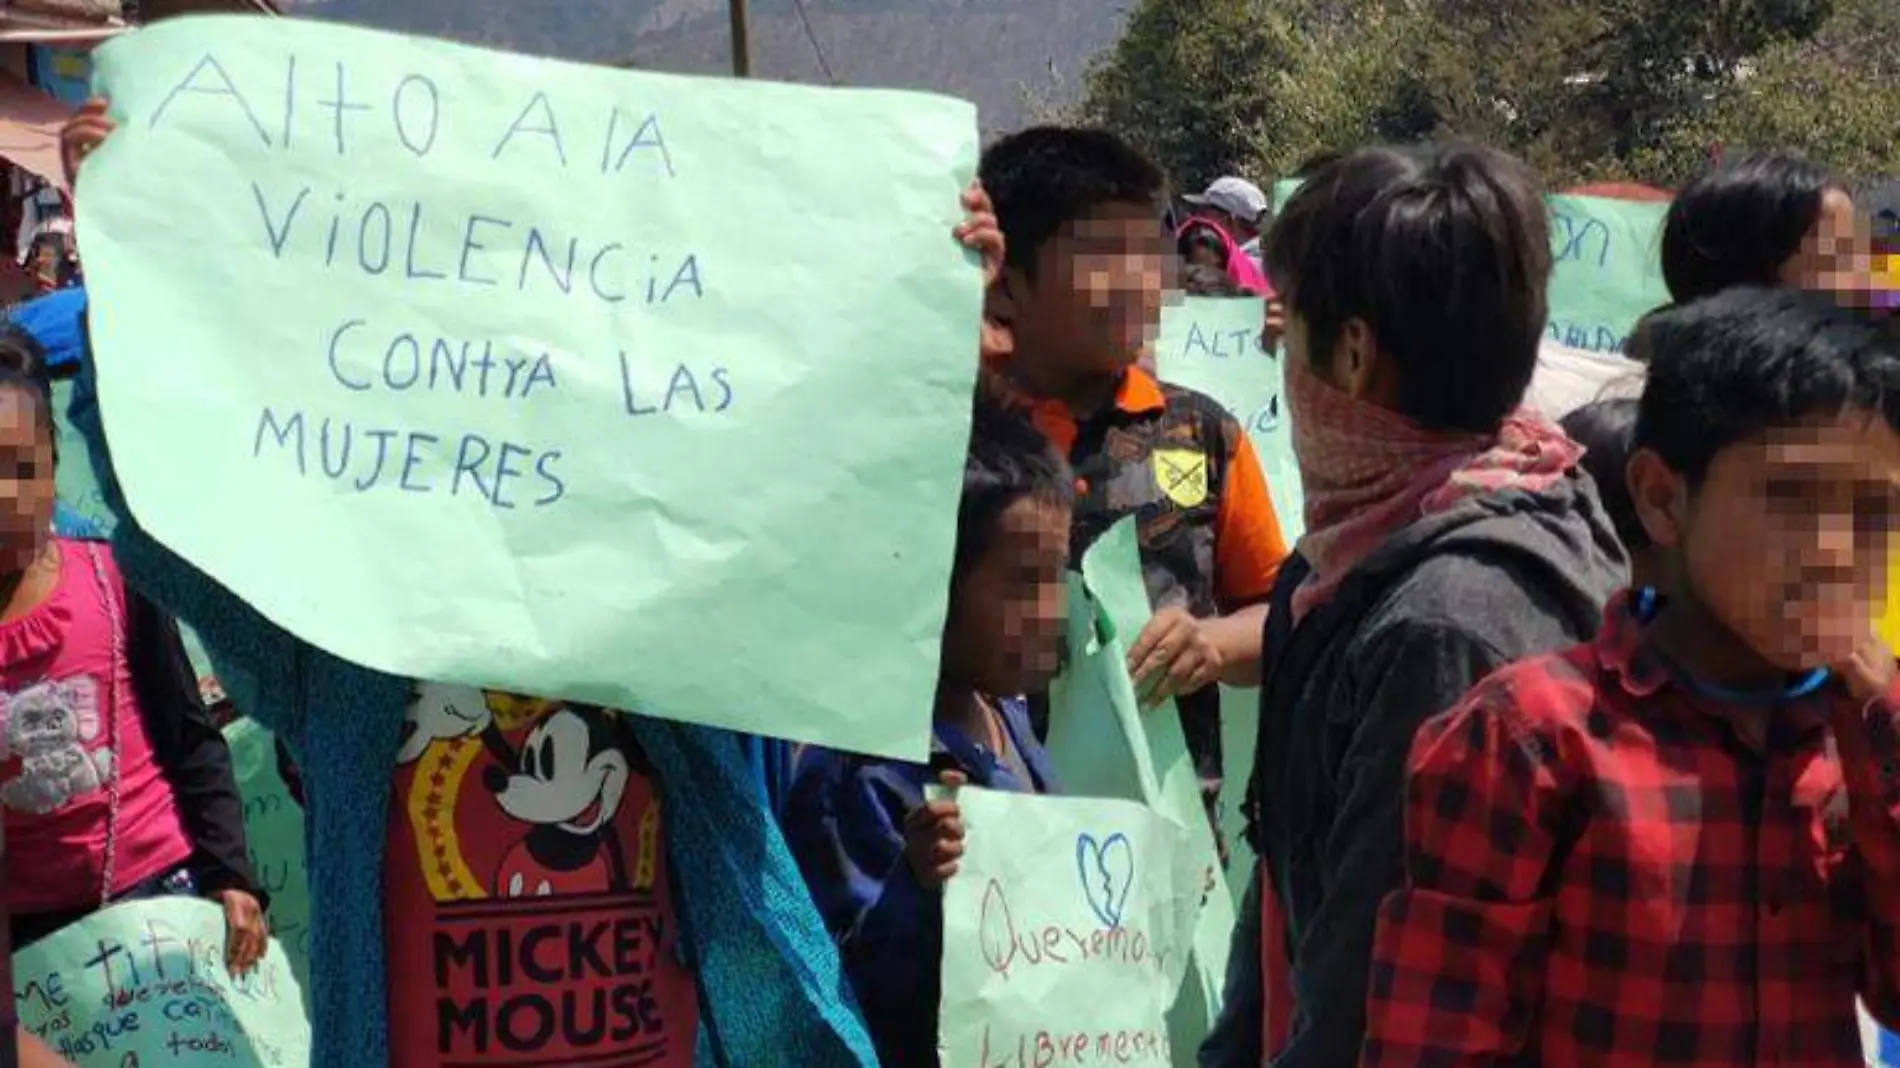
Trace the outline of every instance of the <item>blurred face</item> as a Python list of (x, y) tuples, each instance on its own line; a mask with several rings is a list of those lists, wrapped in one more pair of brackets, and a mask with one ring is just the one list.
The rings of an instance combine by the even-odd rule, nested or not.
[(1225, 257), (1220, 249), (1206, 244), (1196, 243), (1190, 247), (1187, 262), (1192, 266), (1203, 266), (1225, 271), (1226, 267)]
[(49, 534), (55, 502), (53, 445), (40, 408), (40, 401), (18, 388), (0, 390), (0, 573), (12, 574), (24, 570), (37, 558)]
[(1057, 673), (1064, 621), (1065, 573), (1069, 544), (1070, 510), (1059, 504), (1028, 497), (1013, 502), (998, 515), (989, 545), (956, 580), (945, 635), (944, 667), (961, 682), (995, 696), (1039, 691)]
[(1714, 618), (1765, 662), (1784, 672), (1843, 662), (1869, 634), (1877, 600), (1884, 598), (1889, 541), (1900, 506), (1900, 437), (1875, 414), (1852, 410), (1847, 415), (1774, 430), (1760, 439), (1735, 444), (1717, 454), (1702, 485), (1694, 493), (1652, 453), (1638, 453), (1629, 470), (1638, 511), (1653, 540), (1683, 563), (1690, 588)]
[(1787, 287), (1835, 294), (1848, 306), (1864, 306), (1870, 294), (1873, 274), (1871, 238), (1867, 225), (1858, 215), (1851, 197), (1845, 191), (1830, 189), (1823, 196), (1821, 212), (1796, 253), (1780, 268), (1780, 282)]
[(1142, 349), (1158, 332), (1162, 301), (1176, 257), (1173, 244), (1150, 205), (1113, 203), (1101, 206), (1065, 226), (1037, 252), (1035, 278), (1018, 269), (1007, 270), (997, 286), (998, 317), (1014, 325), (1017, 359), (1046, 362), (1070, 373), (1118, 374), (1135, 363)]

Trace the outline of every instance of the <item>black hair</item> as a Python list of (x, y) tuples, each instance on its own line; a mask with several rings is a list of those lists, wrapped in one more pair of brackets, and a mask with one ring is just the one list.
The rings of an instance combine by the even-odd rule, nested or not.
[(1067, 463), (1024, 414), (1002, 399), (1005, 390), (987, 378), (980, 382), (973, 408), (971, 438), (964, 471), (962, 495), (958, 510), (955, 570), (961, 576), (992, 543), (997, 519), (1011, 504), (1028, 496), (1065, 506), (1073, 501), (1074, 485)]
[(1651, 540), (1636, 514), (1626, 475), (1640, 403), (1635, 397), (1617, 397), (1599, 400), (1578, 408), (1561, 420), (1562, 430), (1587, 449), (1580, 464), (1597, 484), (1601, 501), (1625, 549), (1632, 553), (1648, 548)]
[(42, 429), (54, 438), (53, 411), (50, 393), (51, 385), (44, 348), (32, 334), (11, 321), (0, 321), (0, 389), (18, 390), (27, 393), (34, 402), (34, 408)]
[(1820, 216), (1826, 191), (1843, 188), (1826, 170), (1803, 159), (1782, 155), (1750, 155), (1727, 160), (1698, 176), (1678, 193), (1667, 214), (1660, 245), (1663, 277), (1674, 302), (1692, 301), (1735, 286), (1776, 286), (1781, 267), (1799, 251), (1802, 242)]
[(1225, 271), (1203, 264), (1191, 264), (1182, 268), (1181, 281), (1182, 289), (1188, 296), (1219, 297), (1242, 297), (1247, 295), (1243, 289), (1233, 282)]
[(1694, 485), (1703, 478), (1715, 456), (1729, 445), (1809, 419), (1863, 409), (1876, 413), (1890, 426), (1900, 430), (1900, 337), (1862, 313), (1842, 308), (1823, 294), (1739, 286), (1698, 301), (1657, 310), (1639, 323), (1631, 343), (1649, 365), (1632, 447), (1651, 450)]
[(1027, 129), (999, 140), (983, 153), (979, 171), (980, 181), (991, 198), (1005, 240), (1007, 263), (1033, 276), (1037, 253), (1062, 227), (1107, 204), (1124, 203), (1151, 205), (1159, 226), (1167, 199), (1167, 180), (1159, 166), (1115, 134), (1099, 129), (1046, 126)]
[(1552, 265), (1548, 216), (1535, 176), (1521, 161), (1481, 145), (1445, 144), (1359, 149), (1321, 166), (1283, 208), (1267, 240), (1267, 269), (1290, 312), (1304, 318), (1313, 362), (1326, 360), (1349, 320), (1366, 322), (1378, 346), (1398, 367), (1398, 409), (1426, 427), (1490, 433), (1522, 400), (1537, 361), (1547, 319), (1547, 288)]

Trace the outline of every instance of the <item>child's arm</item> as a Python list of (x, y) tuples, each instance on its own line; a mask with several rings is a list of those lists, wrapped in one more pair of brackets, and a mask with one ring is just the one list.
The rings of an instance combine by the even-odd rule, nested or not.
[(264, 897), (250, 862), (243, 819), (243, 804), (234, 775), (228, 743), (203, 705), (199, 688), (175, 624), (148, 600), (129, 591), (126, 598), (127, 658), (153, 750), (178, 801), (179, 813), (195, 848), (193, 869), (201, 893), (211, 897), (233, 887)]
[(1854, 842), (1855, 864), (1866, 903), (1865, 965), (1860, 990), (1869, 1013), (1887, 1030), (1900, 1030), (1900, 769), (1900, 696), (1892, 653), (1882, 644), (1872, 640), (1850, 662), (1835, 666), (1835, 674), (1849, 694), (1836, 704), (1831, 724), (1849, 796), (1850, 824)]
[(1262, 680), (1262, 653), (1268, 598), (1288, 550), (1259, 461), (1250, 440), (1239, 423), (1229, 420), (1224, 428), (1231, 441), (1231, 451), (1219, 513), (1215, 551), (1216, 591), (1226, 616), (1208, 622), (1209, 635), (1221, 652), (1223, 663), (1221, 682), (1235, 686), (1258, 686)]
[(936, 961), (934, 936), (941, 924), (937, 893), (927, 888), (912, 866), (907, 818), (922, 805), (923, 769), (822, 751), (810, 751), (799, 763), (780, 823), (825, 926), (837, 940), (846, 969), (863, 999), (867, 982), (880, 1002), (924, 991), (927, 979), (920, 960)]
[(1223, 616), (1197, 620), (1181, 607), (1158, 610), (1129, 649), (1129, 668), (1139, 694), (1154, 700), (1193, 692), (1217, 682), (1235, 686), (1256, 686), (1262, 679), (1262, 650), (1269, 597), (1280, 567), (1288, 553), (1255, 452), (1239, 423), (1230, 417), (1222, 420), (1223, 445), (1229, 452), (1215, 532), (1214, 581)]
[(1552, 905), (1543, 884), (1562, 837), (1565, 790), (1557, 740), (1522, 710), (1526, 665), (1491, 677), (1451, 711), (1420, 728), (1409, 760), (1405, 815), (1405, 882), (1382, 903), (1374, 940), (1367, 994), (1367, 1029), (1361, 1068), (1408, 1068), (1421, 1065), (1470, 1068), (1512, 1063), (1530, 1033), (1540, 996)]
[[(906, 816), (904, 824), (906, 858), (913, 876), (924, 890), (937, 891), (959, 870), (965, 834), (957, 802), (951, 798), (940, 798), (916, 806)], [(961, 773), (946, 770), (940, 780), (943, 786), (952, 790), (965, 784), (967, 780)]]
[(269, 932), (263, 915), (269, 901), (253, 870), (247, 845), (241, 796), (234, 775), (229, 745), (203, 704), (197, 682), (175, 624), (146, 599), (128, 592), (126, 615), (128, 660), (153, 751), (176, 798), (178, 811), (193, 846), (191, 865), (201, 896), (220, 902), (227, 916), (227, 963), (234, 976), (249, 971), (267, 951)]

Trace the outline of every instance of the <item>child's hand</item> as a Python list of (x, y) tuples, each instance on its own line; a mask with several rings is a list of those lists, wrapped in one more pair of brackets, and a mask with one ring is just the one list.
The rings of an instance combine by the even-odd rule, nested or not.
[(68, 190), (74, 187), (80, 166), (85, 158), (100, 145), (117, 126), (107, 115), (108, 103), (104, 98), (93, 98), (85, 103), (63, 126), (60, 133), (61, 161)]
[(1005, 252), (1004, 238), (990, 198), (979, 183), (973, 182), (962, 194), (961, 201), (967, 217), (952, 231), (957, 240), (966, 247), (978, 253), (981, 258), (985, 287), (996, 281), (1002, 269)]
[(1858, 704), (1864, 705), (1886, 695), (1891, 687), (1896, 673), (1896, 665), (1893, 653), (1878, 636), (1870, 634), (1856, 649), (1854, 655), (1845, 661), (1832, 667), (1833, 672)]
[(1286, 324), (1285, 306), (1278, 298), (1267, 300), (1265, 320), (1260, 342), (1263, 350), (1268, 353), (1272, 353), (1278, 345), (1285, 332)]
[[(966, 218), (953, 232), (957, 240), (966, 247), (977, 252), (981, 258), (985, 290), (995, 283), (1002, 270), (1005, 253), (1005, 242), (989, 196), (978, 183), (973, 183), (962, 195), (961, 202), (966, 212)], [(981, 323), (979, 352), (984, 361), (1004, 356), (1013, 351), (1013, 337), (1007, 325), (985, 314)]]
[(1201, 623), (1183, 608), (1169, 607), (1157, 612), (1135, 641), (1127, 656), (1128, 667), (1144, 706), (1151, 706), (1173, 696), (1195, 692), (1219, 680), (1224, 663), (1220, 650), (1206, 633)]
[(1869, 885), (1900, 893), (1900, 824), (1894, 820), (1891, 800), (1897, 796), (1895, 778), (1900, 749), (1892, 705), (1883, 699), (1889, 692), (1895, 676), (1894, 656), (1880, 640), (1870, 636), (1849, 659), (1831, 668), (1852, 700), (1835, 702), (1831, 726), (1849, 796), (1849, 817), (1854, 840), (1869, 873)]
[(223, 908), (226, 924), (227, 969), (233, 977), (239, 977), (252, 970), (268, 951), (269, 929), (260, 904), (254, 895), (239, 889), (227, 889), (215, 895)]
[[(906, 846), (905, 855), (919, 884), (928, 890), (937, 890), (958, 871), (965, 833), (957, 803), (950, 798), (920, 804), (908, 814), (905, 821)], [(960, 772), (943, 772), (940, 783), (953, 790), (965, 784), (967, 780)]]

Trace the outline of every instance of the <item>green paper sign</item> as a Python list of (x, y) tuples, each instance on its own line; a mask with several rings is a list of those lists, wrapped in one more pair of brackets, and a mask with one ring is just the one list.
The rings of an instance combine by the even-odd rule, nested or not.
[(974, 107), (945, 98), (619, 72), (302, 20), (209, 17), (169, 20), (107, 44), (94, 59), (120, 129), (89, 161), (77, 197), (104, 421), (128, 504), (148, 532), (291, 632), (333, 654), (393, 674), (539, 694), (906, 759), (925, 756), (976, 366), (981, 272), (951, 236), (978, 151)]
[(1183, 857), (1206, 890), (1206, 902), (1194, 919), (1187, 982), (1167, 1017), (1171, 1044), (1182, 1051), (1196, 1049), (1218, 1013), (1235, 916), (1199, 791), (1199, 780), (1189, 754), (1176, 705), (1171, 700), (1143, 711), (1126, 667), (1126, 649), (1153, 614), (1142, 578), (1135, 520), (1126, 518), (1100, 537), (1084, 556), (1081, 574), (1069, 575), (1068, 657), (1065, 671), (1052, 687), (1048, 752), (1065, 794), (1140, 801), (1179, 828), (1185, 842)]
[(298, 982), (289, 969), (281, 947), (274, 943), (256, 969), (241, 978), (231, 978), (224, 965), (225, 927), (221, 908), (200, 899), (162, 898), (116, 905), (33, 945), (13, 957), (14, 997), (21, 1025), (78, 1068), (151, 1068), (216, 1064), (236, 1068), (307, 1068), (310, 1038)]
[(1164, 309), (1155, 348), (1156, 370), (1164, 381), (1205, 394), (1220, 403), (1241, 423), (1256, 450), (1282, 530), (1290, 537), (1303, 513), (1303, 490), (1291, 443), (1291, 425), (1283, 401), (1284, 372), (1279, 353), (1262, 348), (1259, 342), (1265, 320), (1265, 298), (1234, 298), (1186, 297)]
[(1622, 201), (1595, 197), (1549, 196), (1554, 264), (1549, 297), (1548, 337), (1573, 348), (1601, 352), (1621, 352), (1637, 320), (1669, 299), (1660, 269), (1660, 235), (1668, 204)]
[[(1264, 300), (1257, 298), (1227, 299), (1191, 297), (1164, 310), (1156, 366), (1162, 379), (1206, 394), (1224, 405), (1246, 428), (1264, 472), (1283, 535), (1291, 545), (1303, 530), (1303, 489), (1291, 439), (1291, 422), (1282, 398), (1284, 375), (1281, 353), (1264, 351), (1257, 342), (1264, 319)], [(1221, 806), (1223, 833), (1230, 848), (1226, 879), (1236, 907), (1258, 860), (1245, 840), (1244, 800), (1254, 761), (1259, 713), (1257, 690), (1222, 687), (1223, 784)]]
[(253, 720), (239, 718), (223, 731), (232, 754), (233, 770), (242, 797), (245, 829), (252, 867), (271, 898), (269, 916), (272, 934), (282, 946), (290, 968), (301, 986), (308, 988), (310, 915), (306, 868), (304, 811), (290, 795), (278, 769), (274, 736)]
[(1193, 926), (1203, 889), (1182, 827), (1140, 803), (1003, 793), (965, 787), (956, 793), (967, 836), (960, 871), (944, 887), (940, 1048), (945, 1066), (1025, 1066), (1063, 1064), (1175, 1065), (1167, 1019), (1191, 951)]

